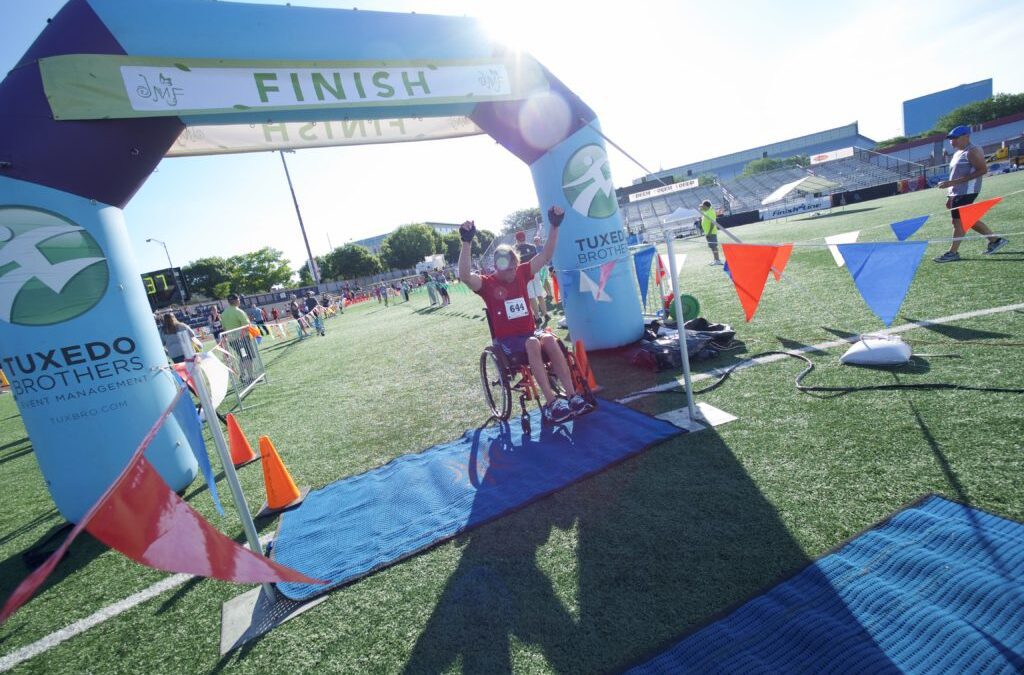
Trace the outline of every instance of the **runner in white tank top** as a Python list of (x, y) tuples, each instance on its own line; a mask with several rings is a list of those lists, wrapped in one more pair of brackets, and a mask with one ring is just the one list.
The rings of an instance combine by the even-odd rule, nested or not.
[[(988, 170), (984, 155), (980, 148), (970, 143), (970, 127), (963, 125), (953, 128), (946, 136), (955, 151), (950, 161), (950, 170), (949, 179), (938, 183), (938, 187), (949, 190), (946, 208), (950, 209), (953, 226), (953, 238), (949, 251), (934, 259), (937, 262), (951, 262), (961, 260), (958, 251), (964, 232), (958, 208), (974, 202), (980, 192), (982, 179)], [(996, 252), (1008, 243), (1007, 239), (996, 236), (986, 224), (979, 220), (972, 228), (988, 238), (989, 243), (984, 254), (988, 255)]]

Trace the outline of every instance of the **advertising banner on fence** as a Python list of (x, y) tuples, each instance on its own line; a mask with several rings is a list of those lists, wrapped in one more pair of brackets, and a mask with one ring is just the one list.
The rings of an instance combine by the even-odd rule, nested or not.
[(813, 165), (845, 158), (852, 157), (854, 154), (854, 148), (851, 147), (846, 148), (829, 152), (816, 154), (810, 157), (810, 164)]
[(629, 201), (633, 202), (673, 193), (697, 187), (700, 182), (696, 179), (686, 181), (658, 187), (628, 195)]
[(827, 209), (831, 207), (831, 200), (828, 196), (817, 198), (807, 198), (798, 202), (792, 202), (758, 210), (762, 220), (768, 220), (810, 211), (814, 211), (823, 209)]

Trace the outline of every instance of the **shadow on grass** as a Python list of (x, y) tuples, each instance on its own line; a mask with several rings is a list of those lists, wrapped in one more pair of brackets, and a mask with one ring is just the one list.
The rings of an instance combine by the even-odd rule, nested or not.
[(0, 456), (0, 465), (24, 456), (33, 452), (33, 446), (28, 438), (24, 438), (1, 447), (0, 451), (5, 450), (14, 446), (22, 446), (16, 448), (12, 451)]
[(777, 336), (775, 337), (783, 347), (790, 350), (802, 351), (807, 353), (820, 355), (827, 354), (827, 352), (812, 346), (793, 340)]
[[(439, 672), (458, 666), (465, 672), (511, 673), (516, 643), (531, 645), (544, 654), (545, 667), (557, 672), (603, 672), (642, 656), (651, 646), (675, 643), (680, 632), (767, 586), (773, 579), (807, 564), (809, 560), (723, 440), (712, 430), (676, 437), (599, 475), (566, 488), (530, 507), (457, 538), (464, 551), (404, 669), (406, 673)], [(547, 568), (544, 550), (555, 531), (576, 529), (575, 569)], [(552, 576), (564, 577), (559, 588), (574, 587), (575, 598), (563, 598), (552, 583)]]
[[(922, 327), (930, 331), (957, 341), (1010, 338), (1012, 334), (988, 331), (946, 324), (924, 323)], [(916, 323), (922, 320), (904, 315), (905, 321)]]
[[(22, 581), (41, 564), (63, 543), (72, 526), (65, 522), (52, 528), (27, 549), (0, 562), (0, 597), (7, 598)], [(83, 530), (74, 541), (63, 558), (47, 578), (43, 585), (35, 592), (34, 597), (38, 597), (48, 589), (56, 587), (72, 574), (86, 566), (108, 548)]]
[(838, 329), (822, 326), (823, 330), (842, 339), (856, 338), (860, 334), (846, 331)]

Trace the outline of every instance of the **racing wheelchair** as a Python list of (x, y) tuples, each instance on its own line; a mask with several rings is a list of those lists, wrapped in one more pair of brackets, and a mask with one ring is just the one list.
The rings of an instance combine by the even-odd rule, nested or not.
[[(539, 408), (543, 406), (542, 395), (525, 355), (510, 359), (495, 340), (490, 316), (484, 309), (493, 343), (483, 349), (480, 358), (480, 374), (485, 400), (493, 416), (503, 422), (507, 422), (511, 416), (514, 398), (518, 398), (520, 409), (520, 420), (524, 434), (530, 434), (531, 424), (526, 402), (534, 400)], [(562, 341), (556, 337), (558, 345), (566, 359), (574, 387), (587, 403), (587, 408), (575, 417), (587, 414), (597, 408), (597, 400), (585, 374), (586, 365), (581, 365), (574, 351), (568, 349)], [(547, 376), (554, 391), (560, 395), (565, 394), (556, 375), (551, 371), (549, 361), (545, 358)]]

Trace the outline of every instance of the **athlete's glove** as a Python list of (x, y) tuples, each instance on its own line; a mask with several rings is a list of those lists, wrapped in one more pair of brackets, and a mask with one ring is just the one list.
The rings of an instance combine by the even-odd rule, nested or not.
[(460, 228), (460, 237), (463, 242), (472, 242), (473, 239), (476, 233), (475, 221), (465, 221)]
[(551, 226), (556, 228), (560, 226), (564, 217), (564, 210), (557, 206), (551, 206), (547, 212), (549, 223), (550, 221)]

